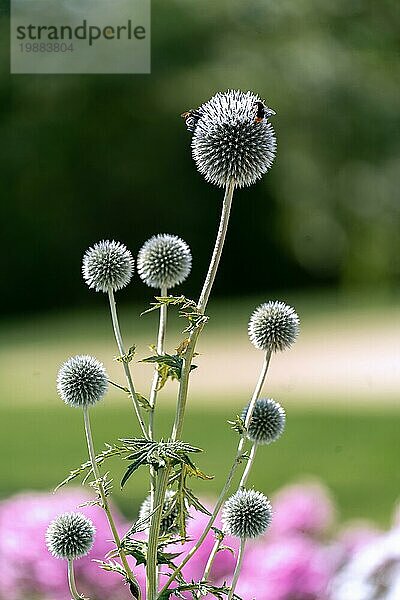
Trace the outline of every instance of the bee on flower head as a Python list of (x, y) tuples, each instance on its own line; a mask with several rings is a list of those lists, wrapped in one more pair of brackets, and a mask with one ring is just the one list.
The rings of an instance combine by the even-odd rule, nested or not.
[(271, 116), (275, 116), (276, 112), (268, 107), (262, 102), (258, 101), (254, 103), (255, 109), (255, 120), (258, 124), (259, 123)]
[(197, 124), (198, 121), (201, 115), (199, 110), (197, 109), (189, 109), (191, 110), (185, 112), (180, 115), (185, 121), (186, 126), (188, 131), (192, 132), (193, 133)]

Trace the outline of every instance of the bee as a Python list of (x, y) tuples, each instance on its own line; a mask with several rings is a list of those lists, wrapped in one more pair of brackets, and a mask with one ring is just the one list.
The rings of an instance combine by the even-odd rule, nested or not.
[(276, 114), (276, 112), (268, 107), (262, 102), (261, 101), (257, 101), (254, 105), (255, 109), (255, 121), (258, 123), (262, 122), (265, 119)]
[(180, 115), (185, 121), (186, 126), (188, 130), (189, 131), (193, 133), (197, 124), (198, 121), (201, 115), (199, 111), (196, 109), (189, 109), (191, 110), (185, 112)]

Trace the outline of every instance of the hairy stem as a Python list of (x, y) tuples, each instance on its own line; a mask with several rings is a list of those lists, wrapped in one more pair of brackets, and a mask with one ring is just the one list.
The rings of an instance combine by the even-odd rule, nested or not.
[(140, 428), (145, 438), (148, 439), (148, 436), (145, 425), (142, 418), (140, 408), (129, 366), (126, 360), (124, 360), (125, 355), (125, 351), (120, 329), (115, 299), (114, 294), (111, 288), (108, 293), (113, 327), (114, 333), (125, 374), (129, 391), (133, 404), (134, 409), (139, 423)]
[(245, 544), (245, 538), (241, 538), (238, 556), (232, 581), (229, 593), (227, 600), (232, 600), (234, 593), (238, 580), (240, 573), (241, 568), (243, 559)]
[(124, 551), (121, 546), (121, 542), (109, 505), (107, 496), (105, 492), (103, 483), (101, 479), (99, 469), (96, 460), (88, 408), (86, 405), (83, 410), (84, 416), (85, 431), (89, 456), (91, 463), (94, 477), (97, 484), (103, 508), (106, 514), (109, 525), (119, 556), (124, 567), (127, 579), (129, 581), (137, 583), (137, 582), (129, 565)]
[(167, 487), (169, 476), (169, 468), (165, 467), (158, 470), (157, 477), (157, 482), (154, 503), (157, 509), (153, 514), (151, 519), (148, 542), (146, 574), (146, 596), (147, 600), (154, 600), (157, 598), (158, 576), (157, 556), (159, 533), (162, 519), (164, 498), (163, 491)]
[(257, 448), (257, 444), (254, 443), (251, 449), (248, 461), (247, 462), (246, 467), (243, 473), (242, 477), (240, 481), (239, 488), (245, 487), (250, 471), (253, 465), (256, 453)]
[(75, 580), (74, 573), (73, 560), (68, 560), (68, 582), (70, 591), (73, 598), (73, 600), (82, 600), (82, 596), (80, 596), (77, 590)]
[[(226, 481), (218, 499), (213, 512), (203, 532), (195, 544), (171, 575), (161, 591), (162, 594), (168, 587), (202, 545), (216, 518), (227, 496), (237, 470), (243, 459), (243, 452), (246, 441), (246, 432), (244, 432), (240, 438), (235, 458), (227, 477)], [(245, 421), (245, 429), (247, 429), (251, 419), (255, 404), (259, 396), (267, 374), (271, 356), (271, 351), (267, 351), (263, 363), (261, 371), (250, 402)]]

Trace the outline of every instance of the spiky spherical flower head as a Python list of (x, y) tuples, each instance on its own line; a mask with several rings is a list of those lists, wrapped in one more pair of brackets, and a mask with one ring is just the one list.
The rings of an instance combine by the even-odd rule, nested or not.
[(138, 272), (141, 278), (149, 287), (158, 288), (172, 288), (181, 283), (186, 279), (190, 272), (192, 263), (192, 258), (190, 248), (182, 239), (175, 235), (165, 234), (158, 234), (147, 240), (138, 253), (137, 264)]
[(260, 492), (250, 489), (240, 489), (225, 502), (222, 513), (223, 532), (229, 535), (243, 539), (250, 538), (255, 538), (263, 534), (268, 528), (272, 520), (272, 508), (270, 502), (266, 496)]
[[(171, 534), (175, 534), (179, 532), (179, 528), (175, 522), (179, 514), (178, 506), (173, 502), (175, 494), (172, 490), (168, 490), (166, 494), (163, 510), (163, 514), (160, 529), (160, 533), (162, 536), (169, 533)], [(142, 503), (139, 514), (139, 520), (148, 521), (147, 529), (150, 525), (149, 521), (151, 513), (151, 496), (149, 495)]]
[(114, 241), (105, 240), (97, 243), (86, 251), (83, 258), (82, 271), (84, 279), (89, 287), (105, 293), (118, 290), (126, 286), (130, 281), (132, 277), (134, 268), (134, 260), (131, 253), (124, 244)]
[(60, 396), (64, 401), (68, 405), (79, 408), (95, 404), (103, 398), (107, 391), (108, 387), (108, 377), (104, 367), (96, 358), (88, 355), (78, 355), (68, 359), (59, 370), (57, 380), (57, 389)]
[(86, 555), (91, 549), (93, 545), (95, 532), (95, 528), (92, 522), (83, 514), (70, 512), (61, 514), (54, 519), (50, 524), (46, 533), (46, 542), (48, 549), (53, 556), (63, 559), (72, 560)]
[[(285, 429), (286, 415), (282, 406), (274, 400), (269, 398), (261, 398), (256, 401), (247, 430), (247, 437), (253, 442), (257, 444), (269, 444), (279, 439)], [(242, 419), (245, 421), (248, 411), (249, 405), (247, 405), (242, 412)]]
[(300, 321), (298, 316), (294, 309), (283, 302), (277, 301), (270, 301), (261, 305), (255, 310), (251, 316), (248, 327), (248, 331), (250, 340), (255, 347), (259, 349), (273, 352), (282, 351), (290, 347), (295, 341), (299, 333)]
[(193, 130), (192, 147), (192, 154), (199, 172), (203, 174), (206, 180), (221, 187), (233, 179), (236, 187), (248, 186), (256, 182), (271, 168), (276, 152), (276, 138), (273, 128), (267, 119), (276, 113), (267, 107), (258, 95), (249, 91), (245, 93), (239, 90), (230, 90), (223, 93), (218, 93), (196, 110), (186, 114), (190, 115), (187, 120), (189, 130)]

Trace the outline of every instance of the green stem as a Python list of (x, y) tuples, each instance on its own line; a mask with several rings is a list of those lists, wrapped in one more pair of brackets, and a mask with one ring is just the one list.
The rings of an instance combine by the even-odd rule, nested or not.
[[(234, 461), (229, 472), (224, 486), (217, 501), (213, 512), (203, 532), (195, 544), (170, 576), (160, 593), (161, 595), (168, 587), (202, 545), (216, 518), (228, 494), (232, 482), (238, 468), (242, 462), (242, 457), (244, 448), (246, 441), (246, 437), (245, 432), (241, 435)], [(245, 421), (245, 429), (247, 429), (251, 419), (255, 404), (259, 396), (267, 374), (272, 352), (268, 351), (265, 356), (260, 374), (251, 399)]]
[(245, 542), (246, 542), (245, 538), (241, 538), (237, 561), (236, 564), (232, 582), (227, 600), (232, 600), (237, 583), (239, 577), (242, 564), (245, 546)]
[(73, 560), (68, 560), (68, 582), (70, 591), (73, 598), (73, 600), (82, 600), (82, 596), (80, 596), (77, 590), (75, 581), (73, 564)]
[[(154, 372), (151, 388), (149, 399), (150, 408), (149, 417), (149, 421), (148, 436), (150, 440), (154, 440), (154, 414), (157, 397), (160, 376), (159, 375), (158, 366), (156, 366)], [(160, 355), (164, 354), (164, 349), (167, 320), (167, 304), (162, 304), (160, 308), (159, 326), (158, 328), (157, 345), (156, 349), (158, 354)], [(161, 297), (167, 297), (168, 291), (166, 287), (162, 287), (160, 291)]]
[[(149, 420), (148, 435), (150, 440), (154, 440), (154, 421), (155, 407), (157, 399), (158, 388), (160, 379), (158, 368), (156, 365), (154, 372), (149, 399), (150, 408), (149, 415)], [(160, 311), (156, 350), (159, 355), (164, 354), (164, 350), (167, 320), (167, 305), (163, 304), (160, 308)], [(156, 505), (155, 501), (156, 473), (154, 467), (150, 464), (150, 500), (151, 512), (152, 514)], [(167, 297), (168, 291), (166, 286), (160, 288), (160, 297)], [(157, 587), (158, 585), (158, 569), (156, 566), (157, 572)]]
[(118, 349), (122, 362), (130, 394), (138, 421), (142, 432), (145, 439), (148, 439), (148, 435), (141, 414), (140, 407), (130, 371), (129, 365), (124, 359), (125, 355), (125, 351), (120, 329), (115, 299), (114, 294), (111, 288), (108, 293), (113, 327)]
[[(200, 313), (204, 314), (216, 275), (221, 257), (229, 221), (233, 195), (235, 184), (232, 178), (226, 185), (218, 231), (214, 248), (209, 267), (199, 299), (197, 306)], [(198, 327), (193, 331), (189, 337), (189, 342), (183, 357), (183, 361), (177, 403), (175, 418), (171, 435), (171, 440), (174, 441), (180, 439), (183, 427), (189, 384), (189, 379), (193, 357), (194, 356), (196, 344), (202, 328)], [(158, 482), (157, 486), (155, 506), (160, 505), (159, 511), (162, 511), (168, 484), (170, 468), (166, 467), (167, 474), (163, 482)], [(154, 528), (152, 519), (149, 536), (149, 544), (151, 535), (158, 539), (160, 529), (156, 527), (156, 522), (161, 519), (154, 519)], [(148, 582), (152, 591), (154, 587), (154, 582)], [(156, 596), (149, 596), (147, 600), (154, 600)]]
[(246, 484), (250, 471), (253, 465), (256, 453), (257, 448), (257, 444), (254, 443), (251, 449), (248, 461), (247, 462), (246, 467), (243, 473), (242, 477), (240, 481), (239, 488), (244, 488)]
[(109, 505), (107, 496), (105, 492), (103, 483), (101, 479), (99, 469), (96, 460), (88, 408), (86, 405), (83, 409), (86, 438), (89, 456), (91, 463), (94, 477), (97, 484), (103, 508), (106, 514), (107, 518), (119, 556), (124, 567), (127, 579), (129, 581), (137, 583), (137, 582), (129, 565), (124, 551), (121, 546), (121, 542)]
[[(233, 179), (226, 185), (219, 227), (213, 252), (209, 267), (198, 303), (198, 309), (200, 313), (204, 314), (216, 275), (220, 261), (228, 227), (233, 195), (235, 184)], [(188, 346), (183, 356), (183, 363), (178, 395), (176, 414), (171, 437), (174, 441), (180, 438), (182, 431), (187, 398), (189, 382), (189, 377), (197, 340), (201, 332), (201, 326), (191, 334)]]
[(158, 470), (154, 504), (157, 508), (154, 512), (151, 518), (150, 528), (148, 542), (146, 573), (146, 596), (147, 600), (154, 600), (157, 598), (158, 576), (157, 555), (159, 534), (163, 512), (163, 507), (165, 494), (163, 492), (167, 487), (170, 469), (167, 467)]
[(208, 581), (211, 570), (215, 559), (220, 547), (222, 540), (222, 536), (218, 536), (215, 542), (210, 554), (206, 565), (202, 579)]

